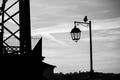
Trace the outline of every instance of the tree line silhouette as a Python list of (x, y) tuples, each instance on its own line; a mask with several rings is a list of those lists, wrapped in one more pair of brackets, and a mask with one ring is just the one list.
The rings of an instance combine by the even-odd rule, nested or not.
[[(71, 73), (73, 72), (67, 73), (65, 74), (61, 72), (59, 73), (55, 73), (54, 75), (54, 79), (52, 80), (89, 80), (90, 76), (90, 72), (84, 72), (78, 71), (80, 72), (75, 72)], [(98, 72), (94, 72), (93, 76), (93, 80), (120, 80), (120, 73), (117, 74), (113, 73), (106, 73)]]

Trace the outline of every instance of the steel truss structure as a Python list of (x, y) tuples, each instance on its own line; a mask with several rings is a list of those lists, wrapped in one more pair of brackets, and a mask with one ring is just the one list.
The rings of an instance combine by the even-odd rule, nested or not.
[[(0, 9), (0, 19), (1, 17), (0, 26), (0, 55), (24, 55), (24, 54), (26, 55), (31, 53), (31, 35), (30, 14), (30, 4), (29, 0), (2, 0), (2, 3)], [(17, 42), (17, 44), (12, 45), (9, 41), (11, 38), (15, 38)]]

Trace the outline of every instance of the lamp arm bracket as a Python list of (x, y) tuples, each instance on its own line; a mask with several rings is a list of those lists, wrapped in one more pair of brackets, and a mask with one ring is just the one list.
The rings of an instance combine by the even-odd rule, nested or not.
[(74, 21), (74, 24), (78, 26), (81, 25), (88, 28), (89, 24), (90, 23), (84, 22), (82, 22)]

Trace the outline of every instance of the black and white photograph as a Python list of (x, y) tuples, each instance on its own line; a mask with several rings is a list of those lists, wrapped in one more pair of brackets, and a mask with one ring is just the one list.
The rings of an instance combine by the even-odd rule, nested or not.
[(27, 79), (36, 80), (120, 80), (120, 0), (0, 0), (0, 80), (16, 80), (20, 79), (23, 80)]

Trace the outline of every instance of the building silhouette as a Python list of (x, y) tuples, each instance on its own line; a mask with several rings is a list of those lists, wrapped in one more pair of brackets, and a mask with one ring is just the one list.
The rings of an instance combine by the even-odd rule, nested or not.
[(36, 56), (40, 56), (41, 62), (42, 67), (41, 68), (42, 71), (41, 72), (43, 79), (47, 79), (47, 80), (51, 79), (49, 80), (53, 79), (54, 75), (53, 77), (54, 74), (54, 70), (55, 66), (53, 65), (51, 65), (47, 63), (43, 62), (45, 57), (42, 56), (42, 37), (38, 42), (36, 46), (34, 48), (32, 53), (35, 54), (34, 56), (38, 55)]

